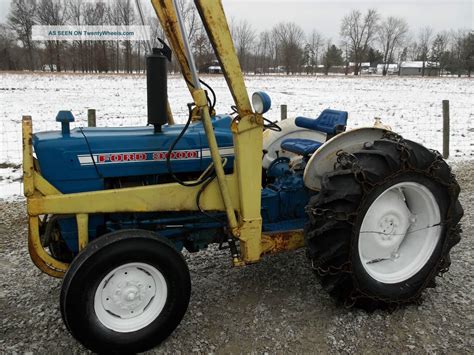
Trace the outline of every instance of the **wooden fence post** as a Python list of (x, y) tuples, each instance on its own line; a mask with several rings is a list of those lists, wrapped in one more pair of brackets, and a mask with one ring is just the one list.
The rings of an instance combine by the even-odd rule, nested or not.
[(450, 119), (449, 104), (449, 100), (444, 100), (442, 101), (443, 113), (443, 158), (447, 159), (449, 156), (449, 150), (450, 128)]
[(96, 127), (96, 110), (94, 109), (88, 109), (88, 127)]
[(281, 105), (281, 119), (282, 121), (286, 119), (287, 119), (287, 105)]

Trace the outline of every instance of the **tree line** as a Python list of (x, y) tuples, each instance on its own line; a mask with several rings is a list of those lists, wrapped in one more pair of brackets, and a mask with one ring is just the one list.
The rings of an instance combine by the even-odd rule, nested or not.
[[(373, 8), (364, 13), (354, 9), (344, 16), (340, 24), (340, 39), (337, 43), (316, 30), (306, 33), (298, 24), (291, 22), (278, 23), (270, 29), (259, 32), (246, 20), (231, 20), (230, 25), (237, 52), (243, 71), (256, 74), (279, 73), (290, 74), (305, 73), (310, 74), (335, 72), (360, 74), (363, 62), (373, 67), (383, 63), (383, 76), (388, 73), (389, 63), (400, 63), (404, 61), (422, 61), (424, 74), (426, 61), (439, 63), (440, 71), (458, 75), (470, 75), (474, 67), (474, 31), (463, 30), (435, 32), (428, 27), (412, 32), (404, 19), (392, 16), (384, 18)], [(32, 26), (40, 25), (141, 25), (134, 0), (118, 0), (111, 2), (76, 0), (12, 0), (6, 23), (0, 25), (0, 70), (49, 70), (83, 72), (123, 72), (130, 73), (144, 71), (145, 43), (128, 41), (32, 41)], [(187, 36), (192, 46), (196, 61), (200, 71), (206, 71), (215, 59), (213, 51), (194, 5), (189, 0), (178, 0), (188, 32)], [(155, 15), (151, 14), (145, 20), (152, 30), (152, 46), (158, 46), (157, 37), (163, 38), (163, 32)], [(178, 71), (177, 64), (173, 62), (170, 70)]]

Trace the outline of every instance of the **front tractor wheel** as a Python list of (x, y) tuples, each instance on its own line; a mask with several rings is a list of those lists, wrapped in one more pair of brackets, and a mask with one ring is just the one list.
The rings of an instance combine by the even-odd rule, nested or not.
[(188, 268), (182, 256), (169, 241), (151, 232), (140, 230), (124, 230), (107, 234), (91, 242), (73, 261), (65, 276), (61, 292), (60, 302), (62, 317), (68, 329), (74, 337), (89, 349), (99, 353), (132, 353), (145, 351), (159, 344), (177, 327), (186, 312), (190, 295), (190, 280)]
[(458, 201), (459, 187), (447, 164), (440, 158), (439, 154), (393, 134), (388, 134), (383, 139), (365, 144), (363, 149), (353, 154), (339, 153), (335, 170), (323, 176), (321, 192), (312, 199), (307, 207), (309, 218), (305, 235), (308, 256), (324, 287), (337, 300), (349, 306), (355, 305), (367, 309), (385, 308), (417, 301), (425, 287), (435, 287), (435, 277), (449, 268), (450, 262), (449, 251), (460, 240), (458, 222), (464, 213)]

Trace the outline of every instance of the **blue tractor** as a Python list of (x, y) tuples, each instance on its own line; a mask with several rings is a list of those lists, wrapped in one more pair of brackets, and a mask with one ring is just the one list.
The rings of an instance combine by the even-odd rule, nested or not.
[[(70, 111), (60, 111), (55, 119), (62, 124), (62, 131), (39, 132), (33, 135), (33, 147), (37, 157), (42, 176), (64, 194), (168, 183), (177, 180), (198, 180), (211, 163), (211, 156), (202, 122), (198, 121), (191, 123), (177, 141), (185, 125), (165, 125), (159, 133), (154, 133), (154, 126), (123, 128), (77, 128), (70, 130), (69, 125), (74, 119)], [(263, 172), (261, 195), (262, 232), (298, 230), (303, 228), (307, 220), (305, 208), (313, 192), (305, 187), (303, 177), (305, 165), (309, 158), (323, 142), (301, 138), (285, 138), (281, 144), (282, 156), (273, 160)], [(212, 243), (221, 243), (223, 235), (222, 229), (225, 225), (225, 215), (221, 212), (206, 213), (182, 211), (166, 213), (120, 213), (100, 214), (90, 217), (88, 227), (90, 240), (109, 232), (125, 229), (145, 229), (158, 232), (173, 241), (178, 251), (184, 247), (191, 252), (197, 251)], [(44, 243), (50, 247), (54, 257), (69, 262), (78, 252), (78, 239), (77, 224), (74, 216), (55, 216), (43, 237)], [(298, 117), (294, 120), (296, 127), (332, 135), (345, 129), (347, 112), (326, 109), (317, 119)], [(211, 118), (221, 157), (225, 160), (224, 168), (227, 175), (233, 173), (234, 151), (231, 127), (232, 117), (227, 115), (216, 115)], [(297, 169), (292, 168), (289, 154), (301, 156)], [(271, 128), (277, 127), (276, 133), (282, 129), (274, 122)], [(53, 231), (62, 237), (54, 239)]]
[(181, 251), (197, 252), (213, 243), (229, 249), (233, 266), (252, 264), (269, 254), (305, 247), (310, 264), (324, 287), (338, 303), (370, 309), (387, 308), (416, 301), (426, 287), (434, 286), (434, 277), (450, 268), (449, 251), (460, 239), (458, 224), (463, 212), (458, 200), (459, 186), (449, 167), (438, 153), (408, 140), (382, 126), (346, 130), (348, 112), (326, 109), (314, 118), (298, 117), (272, 123), (263, 117), (272, 103), (264, 92), (253, 93), (251, 106), (220, 0), (196, 0), (196, 4), (235, 102), (233, 115), (219, 115), (214, 112), (215, 96), (213, 89), (199, 79), (184, 31), (182, 20), (173, 0), (151, 1), (176, 56), (193, 99), (186, 124), (174, 124), (167, 101), (166, 64), (171, 51), (165, 46), (147, 56), (148, 126), (126, 128), (69, 128), (74, 119), (72, 112), (60, 111), (56, 118), (62, 130), (33, 133), (31, 116), (23, 119), (23, 162), (25, 194), (27, 198), (29, 227), (29, 251), (34, 264), (51, 276), (63, 277), (60, 304), (62, 317), (70, 333), (86, 347), (97, 352), (135, 352), (147, 350), (163, 341), (177, 326), (187, 310), (191, 286), (189, 272)]

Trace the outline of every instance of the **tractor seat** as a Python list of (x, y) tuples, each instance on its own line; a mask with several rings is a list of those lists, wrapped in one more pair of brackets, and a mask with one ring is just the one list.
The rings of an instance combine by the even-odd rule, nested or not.
[[(348, 116), (348, 112), (326, 109), (315, 119), (303, 117), (296, 117), (295, 122), (296, 126), (325, 133), (330, 137), (335, 135), (340, 132), (344, 131), (346, 126)], [(306, 157), (314, 153), (323, 143), (314, 140), (298, 138), (285, 139), (281, 144), (281, 148), (287, 151)]]
[(282, 142), (281, 148), (285, 150), (299, 155), (306, 156), (313, 154), (322, 144), (321, 142), (313, 141), (315, 140), (296, 138), (287, 139)]
[(347, 123), (348, 113), (344, 111), (340, 111), (328, 109), (325, 109), (320, 115), (319, 117), (315, 119), (303, 117), (296, 117), (295, 122), (296, 126), (312, 130), (323, 132), (329, 135), (335, 135), (339, 131), (343, 131), (345, 128)]

